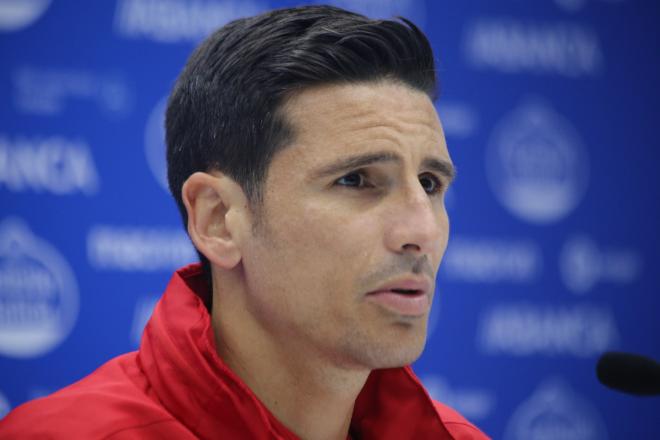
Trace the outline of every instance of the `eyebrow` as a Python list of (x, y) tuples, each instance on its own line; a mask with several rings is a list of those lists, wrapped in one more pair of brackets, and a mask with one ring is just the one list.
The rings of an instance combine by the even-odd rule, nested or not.
[[(399, 163), (403, 161), (399, 155), (389, 152), (376, 152), (346, 157), (325, 166), (314, 172), (314, 178), (320, 178), (327, 177), (370, 165), (375, 163), (390, 162), (395, 162)], [(446, 177), (450, 182), (453, 181), (456, 175), (456, 170), (454, 166), (451, 162), (441, 159), (426, 157), (422, 163), (422, 167), (436, 172)]]

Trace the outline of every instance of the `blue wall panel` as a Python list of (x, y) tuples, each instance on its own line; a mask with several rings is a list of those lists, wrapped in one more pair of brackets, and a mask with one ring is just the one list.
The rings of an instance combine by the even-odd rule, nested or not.
[[(660, 358), (660, 272), (652, 266), (660, 260), (658, 117), (660, 65), (660, 7), (651, 0), (427, 1), (338, 0), (331, 3), (379, 17), (408, 16), (424, 29), (436, 50), (442, 93), (437, 105), (459, 177), (447, 198), (452, 227), (451, 241), (439, 275), (427, 349), (414, 367), (433, 395), (459, 410), (493, 437), (509, 439), (579, 439), (660, 438), (657, 398), (634, 398), (605, 389), (595, 380), (594, 365), (600, 353), (614, 348)], [(65, 0), (0, 1), (0, 417), (14, 406), (56, 390), (85, 375), (111, 357), (136, 348), (142, 328), (174, 268), (196, 259), (164, 183), (163, 102), (192, 48), (212, 30), (234, 18), (301, 2), (249, 0), (120, 0), (102, 3)]]

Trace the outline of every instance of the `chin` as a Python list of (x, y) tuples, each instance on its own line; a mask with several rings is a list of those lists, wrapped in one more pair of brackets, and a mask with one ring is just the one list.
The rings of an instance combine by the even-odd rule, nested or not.
[(359, 353), (362, 363), (372, 369), (397, 368), (409, 365), (418, 359), (423, 352), (426, 341), (426, 333), (414, 338), (403, 338), (396, 340), (381, 340), (367, 348), (363, 348)]
[(380, 360), (379, 364), (376, 368), (396, 368), (405, 366), (411, 364), (419, 358), (423, 352), (424, 347), (423, 345), (417, 349), (413, 349), (409, 348), (405, 350), (394, 353), (392, 353), (388, 356)]

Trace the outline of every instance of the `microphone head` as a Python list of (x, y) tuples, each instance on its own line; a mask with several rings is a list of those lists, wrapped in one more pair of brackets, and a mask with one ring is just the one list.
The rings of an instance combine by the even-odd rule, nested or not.
[(618, 352), (607, 352), (599, 359), (596, 369), (598, 379), (604, 385), (610, 388), (627, 393), (637, 395), (647, 396), (660, 394), (660, 364), (652, 359), (642, 356), (634, 354)]

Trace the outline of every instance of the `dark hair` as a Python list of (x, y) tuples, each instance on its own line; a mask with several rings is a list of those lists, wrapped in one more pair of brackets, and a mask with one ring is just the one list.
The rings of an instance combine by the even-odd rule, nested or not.
[[(213, 33), (194, 51), (176, 82), (168, 103), (166, 115), (166, 137), (169, 186), (186, 225), (188, 216), (180, 194), (185, 180), (196, 171), (220, 170), (241, 185), (254, 210), (260, 207), (263, 181), (273, 155), (292, 140), (295, 133), (281, 109), (286, 99), (297, 91), (313, 85), (365, 82), (386, 79), (400, 82), (425, 93), (434, 101), (436, 94), (436, 78), (432, 48), (424, 35), (411, 21), (373, 20), (361, 15), (330, 6), (307, 6), (271, 11), (257, 16), (233, 21)], [(200, 258), (210, 279), (208, 260), (200, 253)]]

